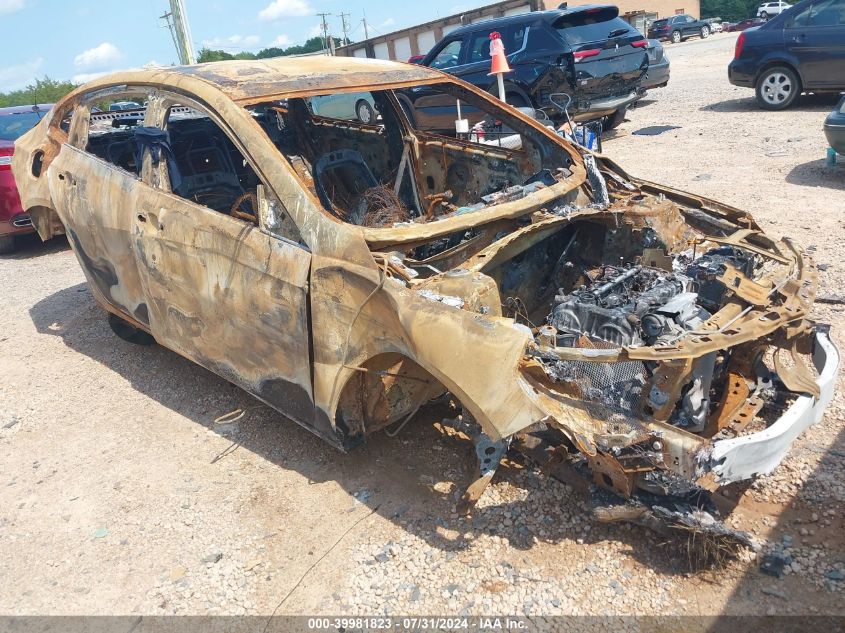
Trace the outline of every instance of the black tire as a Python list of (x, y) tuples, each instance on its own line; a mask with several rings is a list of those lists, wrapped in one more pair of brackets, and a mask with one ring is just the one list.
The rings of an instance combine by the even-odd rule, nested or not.
[(153, 336), (146, 332), (137, 328), (114, 314), (109, 313), (108, 318), (109, 325), (113, 332), (120, 338), (130, 343), (147, 346), (156, 344), (156, 342)]
[(676, 44), (681, 42), (682, 40), (682, 36), (680, 31), (677, 30), (672, 32), (670, 37), (672, 42)]
[(402, 109), (411, 126), (412, 127), (416, 128), (416, 122), (413, 110), (413, 106), (404, 98), (400, 98), (399, 102)]
[(16, 249), (15, 237), (12, 235), (5, 235), (0, 237), (0, 254), (8, 254), (13, 253)]
[(355, 108), (355, 113), (358, 120), (363, 123), (370, 124), (375, 121), (375, 113), (371, 105), (366, 101), (362, 99), (357, 102)]
[(792, 105), (802, 91), (800, 80), (796, 73), (791, 68), (784, 66), (773, 66), (763, 71), (758, 78), (755, 87), (756, 100), (759, 106), (764, 109), (774, 111), (785, 109)]
[(506, 100), (508, 104), (515, 108), (529, 108), (533, 107), (529, 101), (522, 95), (514, 92), (506, 93)]
[(767, 12), (764, 11), (759, 14), (759, 17), (764, 20), (768, 20), (769, 17)]
[(602, 123), (602, 129), (605, 131), (615, 129), (624, 121), (627, 111), (627, 105), (615, 111), (614, 113), (603, 118)]
[(710, 34), (710, 28), (706, 25), (701, 27), (700, 34), (702, 39), (706, 39)]

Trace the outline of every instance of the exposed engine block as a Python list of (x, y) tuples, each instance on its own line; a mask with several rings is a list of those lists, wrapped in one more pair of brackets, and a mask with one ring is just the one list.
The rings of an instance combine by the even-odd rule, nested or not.
[(729, 246), (723, 246), (710, 250), (694, 261), (688, 264), (685, 271), (686, 275), (695, 281), (699, 295), (698, 304), (708, 310), (715, 313), (721, 307), (727, 290), (722, 282), (715, 278), (725, 272), (727, 263), (751, 278), (757, 263), (757, 258), (752, 253)]
[(590, 283), (567, 295), (556, 295), (557, 304), (549, 318), (549, 323), (557, 329), (559, 344), (574, 345), (578, 336), (585, 335), (592, 340), (605, 342), (620, 346), (636, 346), (679, 338), (685, 331), (697, 328), (710, 314), (697, 304), (697, 293), (691, 292), (692, 282), (687, 276), (659, 269), (637, 265), (626, 268), (607, 266)]

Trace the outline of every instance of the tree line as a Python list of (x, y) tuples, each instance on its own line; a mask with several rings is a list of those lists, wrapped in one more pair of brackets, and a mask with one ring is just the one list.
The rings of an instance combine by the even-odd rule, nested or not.
[[(261, 59), (284, 56), (299, 55), (318, 52), (324, 49), (324, 41), (322, 37), (316, 36), (309, 39), (302, 45), (293, 45), (285, 48), (277, 47), (271, 47), (260, 50), (256, 53), (248, 52), (243, 52), (232, 54), (225, 51), (212, 49), (205, 47), (199, 51), (198, 62), (202, 63), (216, 61)], [(342, 39), (338, 41), (338, 45), (345, 45)], [(345, 44), (351, 44), (351, 40), (346, 39)]]
[(24, 88), (4, 93), (0, 91), (0, 107), (31, 105), (38, 103), (54, 103), (77, 87), (79, 85), (71, 81), (57, 81), (46, 76), (28, 85)]
[(724, 20), (734, 22), (739, 21), (756, 16), (757, 7), (766, 0), (701, 0), (701, 18), (720, 17)]

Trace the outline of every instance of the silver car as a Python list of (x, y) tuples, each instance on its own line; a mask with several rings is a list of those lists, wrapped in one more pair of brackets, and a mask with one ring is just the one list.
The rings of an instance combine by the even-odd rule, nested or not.
[(355, 120), (365, 124), (374, 123), (377, 115), (374, 101), (368, 92), (355, 92), (353, 93), (342, 93), (313, 97), (309, 99), (311, 110), (314, 114), (336, 119)]

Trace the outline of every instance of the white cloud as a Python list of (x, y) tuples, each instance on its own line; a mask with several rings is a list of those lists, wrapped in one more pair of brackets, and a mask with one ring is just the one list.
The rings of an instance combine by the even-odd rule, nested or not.
[(244, 36), (237, 34), (227, 37), (216, 37), (211, 39), (203, 40), (202, 43), (204, 47), (215, 49), (242, 49), (254, 47), (260, 43), (260, 37), (256, 35)]
[(25, 4), (24, 0), (0, 0), (0, 14), (4, 14), (11, 13), (18, 11), (24, 8)]
[(73, 83), (83, 84), (93, 80), (97, 79), (110, 73), (111, 72), (118, 72), (116, 71), (101, 71), (97, 72), (85, 73), (81, 73), (75, 74), (72, 78)]
[(274, 0), (258, 13), (258, 18), (263, 21), (274, 21), (284, 17), (297, 17), (311, 14), (313, 11), (306, 0)]
[(81, 84), (89, 82), (109, 74), (123, 72), (128, 72), (142, 70), (153, 70), (165, 67), (154, 59), (148, 62), (141, 67), (115, 68), (108, 70), (95, 72), (81, 73), (75, 74), (72, 78), (73, 81)]
[(38, 58), (18, 65), (5, 67), (0, 67), (0, 90), (5, 91), (19, 89), (27, 85), (34, 80), (43, 64), (43, 58)]
[(322, 28), (320, 24), (316, 24), (308, 31), (309, 38), (317, 37), (318, 36), (322, 36), (323, 34)]
[(123, 55), (117, 47), (110, 43), (105, 42), (95, 47), (87, 50), (81, 53), (74, 58), (74, 64), (77, 68), (84, 69), (101, 69), (115, 63), (123, 58)]
[(395, 24), (395, 19), (391, 17), (382, 22), (380, 26), (383, 28), (383, 27), (387, 27), (391, 26)]
[(291, 44), (291, 40), (289, 36), (285, 34), (281, 34), (276, 37), (270, 44), (271, 47), (286, 47)]

